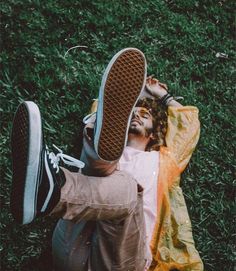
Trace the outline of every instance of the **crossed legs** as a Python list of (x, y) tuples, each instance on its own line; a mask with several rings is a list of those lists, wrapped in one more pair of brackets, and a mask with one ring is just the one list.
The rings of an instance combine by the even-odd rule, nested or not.
[[(36, 104), (32, 102), (24, 102), (18, 108), (14, 118), (12, 138), (13, 176), (11, 199), (11, 212), (18, 223), (23, 224), (31, 223), (35, 218), (49, 213), (62, 217), (58, 224), (54, 233), (53, 249), (56, 269), (60, 270), (88, 270), (91, 266), (92, 270), (143, 270), (144, 262), (144, 229), (142, 203), (142, 193), (132, 176), (124, 172), (119, 172), (116, 168), (116, 161), (121, 155), (127, 136), (127, 129), (132, 110), (144, 86), (146, 77), (146, 63), (144, 55), (138, 50), (133, 48), (129, 48), (121, 51), (113, 57), (104, 74), (99, 94), (99, 104), (97, 114), (96, 131), (94, 137), (94, 145), (90, 144), (89, 139), (85, 142), (82, 157), (87, 164), (83, 172), (88, 176), (77, 173), (71, 173), (59, 167), (59, 162), (63, 160), (66, 164), (80, 167), (84, 167), (82, 162), (65, 154), (57, 148), (57, 153), (50, 152), (47, 146), (43, 144), (42, 124), (40, 112)], [(88, 249), (84, 249), (83, 244), (87, 244), (87, 238), (92, 241)], [(75, 253), (77, 246), (73, 246), (75, 241), (78, 245), (79, 253)], [(77, 259), (81, 259), (82, 265), (76, 265)], [(96, 149), (97, 157), (93, 157), (94, 148)], [(116, 123), (114, 130), (114, 119)]]
[(97, 169), (101, 167), (101, 171), (97, 171), (99, 175), (109, 174), (112, 171), (111, 175), (100, 177), (89, 176), (78, 173), (73, 173), (63, 168), (66, 179), (66, 183), (61, 190), (61, 199), (51, 214), (64, 218), (59, 220), (53, 235), (53, 249), (54, 261), (56, 270), (88, 270), (89, 266), (94, 270), (144, 270), (145, 260), (145, 234), (142, 199), (142, 190), (132, 176), (126, 172), (116, 170), (116, 164), (103, 161), (97, 158), (93, 148), (93, 140), (87, 135), (87, 131), (85, 128), (83, 155), (86, 161), (90, 161)]

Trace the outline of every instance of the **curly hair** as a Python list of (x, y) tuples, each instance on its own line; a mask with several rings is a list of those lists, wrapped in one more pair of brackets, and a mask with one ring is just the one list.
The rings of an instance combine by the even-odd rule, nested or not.
[(165, 138), (167, 130), (167, 106), (161, 104), (160, 99), (156, 98), (149, 98), (145, 97), (140, 99), (139, 100), (136, 105), (138, 107), (143, 107), (148, 109), (152, 115), (153, 117), (153, 137), (148, 144), (145, 151), (149, 151), (154, 150), (158, 151), (162, 145), (166, 146)]

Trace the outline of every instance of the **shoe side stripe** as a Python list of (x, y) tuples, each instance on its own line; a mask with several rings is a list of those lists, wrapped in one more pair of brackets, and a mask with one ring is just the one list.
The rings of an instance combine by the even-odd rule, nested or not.
[(46, 151), (45, 153), (44, 161), (45, 163), (45, 167), (49, 182), (49, 190), (47, 196), (43, 205), (41, 209), (41, 212), (45, 212), (46, 209), (48, 205), (49, 201), (51, 198), (54, 188), (53, 176), (52, 175), (50, 169), (48, 165), (47, 156)]

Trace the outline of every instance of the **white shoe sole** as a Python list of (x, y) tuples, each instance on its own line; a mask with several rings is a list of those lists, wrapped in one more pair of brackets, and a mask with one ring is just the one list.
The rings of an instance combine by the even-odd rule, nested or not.
[(37, 196), (41, 170), (42, 132), (42, 125), (40, 112), (37, 105), (31, 101), (26, 101), (19, 106), (15, 115), (13, 125), (11, 142), (12, 140), (13, 177), (11, 200), (11, 211), (15, 219), (22, 224), (28, 224), (35, 218), (37, 211)]
[(132, 116), (132, 112), (146, 83), (146, 72), (147, 68), (145, 56), (141, 51), (135, 48), (126, 48), (117, 53), (112, 59), (107, 67), (103, 76), (99, 94), (94, 141), (95, 150), (99, 158), (106, 161), (115, 161), (119, 159), (122, 154), (128, 135), (129, 124)]

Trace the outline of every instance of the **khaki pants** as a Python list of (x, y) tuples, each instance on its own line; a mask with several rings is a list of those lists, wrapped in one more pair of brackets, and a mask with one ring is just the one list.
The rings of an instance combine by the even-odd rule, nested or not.
[(142, 188), (138, 186), (136, 180), (129, 174), (123, 171), (116, 170), (116, 163), (110, 163), (99, 160), (95, 154), (91, 138), (86, 133), (91, 129), (85, 129), (84, 136), (84, 144), (81, 159), (86, 163), (86, 167), (83, 172), (85, 174), (75, 173), (63, 169), (66, 178), (66, 182), (62, 189), (60, 201), (51, 214), (63, 217), (58, 222), (53, 235), (53, 253), (55, 270), (73, 271), (96, 270), (102, 271), (111, 270), (119, 270), (126, 271), (131, 270), (144, 271), (146, 246), (145, 241), (145, 232), (142, 197)]

